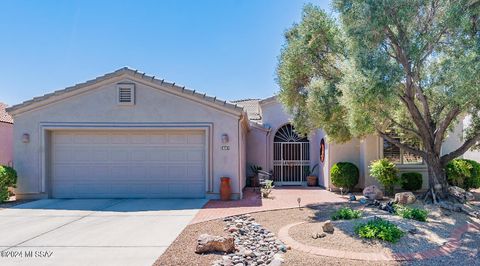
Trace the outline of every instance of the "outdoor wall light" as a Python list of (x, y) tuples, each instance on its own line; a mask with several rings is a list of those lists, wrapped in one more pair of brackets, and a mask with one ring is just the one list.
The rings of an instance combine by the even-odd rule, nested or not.
[(224, 133), (226, 134), (222, 134), (221, 139), (222, 143), (225, 144), (229, 142), (229, 138), (228, 134)]
[(30, 135), (28, 133), (24, 133), (22, 136), (22, 142), (25, 143), (29, 143), (30, 141)]

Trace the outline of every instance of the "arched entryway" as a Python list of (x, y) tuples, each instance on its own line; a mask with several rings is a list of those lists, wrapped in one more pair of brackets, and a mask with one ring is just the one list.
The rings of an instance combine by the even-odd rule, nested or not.
[(274, 137), (274, 153), (273, 160), (275, 181), (282, 185), (302, 185), (306, 180), (306, 171), (309, 166), (310, 160), (309, 141), (307, 137), (301, 136), (296, 133), (294, 127), (290, 124), (286, 124), (278, 129)]

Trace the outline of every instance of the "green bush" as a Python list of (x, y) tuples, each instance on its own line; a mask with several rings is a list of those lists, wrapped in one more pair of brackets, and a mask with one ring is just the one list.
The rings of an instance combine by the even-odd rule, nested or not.
[(410, 172), (406, 173), (401, 173), (401, 178), (402, 188), (409, 191), (415, 191), (421, 189), (423, 181), (423, 178), (422, 174), (415, 172)]
[(0, 166), (0, 202), (2, 202), (8, 199), (9, 199), (9, 193), (8, 188), (11, 187), (16, 187), (17, 178), (17, 174), (15, 170), (11, 167), (7, 166)]
[(446, 167), (446, 172), (448, 183), (451, 185), (457, 186), (467, 190), (480, 187), (480, 163), (472, 160), (464, 159), (455, 159), (448, 163)]
[(359, 169), (353, 163), (345, 162), (340, 162), (333, 165), (330, 172), (332, 184), (337, 187), (342, 188), (346, 188), (349, 190), (353, 188), (358, 184), (359, 178)]
[(378, 218), (374, 218), (376, 219), (371, 220), (366, 223), (363, 223), (355, 226), (355, 233), (363, 238), (372, 239), (380, 239), (385, 241), (394, 243), (398, 241), (405, 233), (399, 229), (396, 225), (388, 221)]
[(331, 217), (332, 220), (347, 220), (356, 219), (360, 217), (361, 215), (361, 211), (350, 209), (352, 208), (344, 207), (346, 208), (342, 208), (336, 211)]
[(387, 159), (382, 159), (374, 161), (370, 164), (370, 175), (374, 177), (384, 186), (386, 194), (393, 195), (394, 189), (395, 184), (399, 183), (398, 170), (395, 164)]
[(425, 210), (416, 208), (412, 208), (398, 205), (395, 205), (395, 210), (396, 214), (406, 219), (411, 219), (423, 222), (426, 222), (428, 214), (429, 213)]

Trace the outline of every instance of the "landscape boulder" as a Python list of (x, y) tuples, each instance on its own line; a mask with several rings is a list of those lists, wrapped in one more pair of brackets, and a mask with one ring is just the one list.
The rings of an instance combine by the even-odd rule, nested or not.
[(468, 192), (461, 188), (456, 186), (451, 186), (448, 188), (448, 192), (450, 195), (463, 202), (467, 201), (471, 201), (475, 199), (473, 194), (469, 192)]
[(371, 200), (379, 200), (383, 199), (384, 194), (383, 193), (377, 186), (373, 185), (372, 185), (364, 188), (363, 193), (363, 195), (367, 198)]
[(394, 202), (397, 203), (405, 205), (414, 203), (416, 200), (416, 199), (415, 195), (411, 192), (402, 192), (400, 193), (396, 193), (395, 196)]
[(327, 220), (327, 222), (326, 220), (322, 226), (323, 231), (327, 233), (333, 233), (334, 231), (334, 227), (331, 221), (329, 220)]
[(230, 236), (215, 236), (207, 234), (203, 234), (198, 237), (197, 244), (195, 252), (199, 254), (213, 252), (220, 252), (231, 253), (235, 251), (234, 237)]

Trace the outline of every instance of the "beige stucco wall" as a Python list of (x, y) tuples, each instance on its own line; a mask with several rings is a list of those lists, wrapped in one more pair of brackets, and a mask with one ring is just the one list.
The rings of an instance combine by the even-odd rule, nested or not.
[[(480, 150), (469, 150), (464, 154), (463, 158), (468, 159), (474, 160), (478, 162), (480, 162)], [(471, 119), (468, 115), (463, 121), (463, 127), (465, 128), (471, 125)]]
[[(209, 148), (210, 159), (209, 172), (211, 176), (209, 182), (212, 189), (208, 189), (208, 197), (217, 198), (219, 193), (220, 177), (227, 176), (232, 178), (232, 191), (235, 198), (240, 198), (245, 172), (245, 160), (239, 157), (245, 144), (245, 138), (239, 140), (239, 135), (242, 131), (239, 115), (228, 113), (189, 99), (170, 93), (168, 86), (162, 90), (140, 79), (122, 76), (94, 85), (94, 88), (76, 96), (52, 103), (34, 110), (15, 115), (14, 140), (14, 161), (19, 177), (17, 193), (21, 195), (44, 193), (46, 189), (42, 174), (48, 162), (43, 162), (45, 153), (48, 146), (43, 144), (42, 124), (81, 123), (97, 123), (103, 126), (107, 125), (123, 127), (136, 127), (141, 126), (147, 128), (151, 126), (159, 127), (186, 128), (209, 125), (211, 132)], [(117, 97), (116, 84), (121, 82), (135, 83), (136, 89), (136, 104), (132, 106), (119, 106), (116, 101)], [(30, 134), (30, 143), (21, 143), (21, 136), (25, 133)], [(229, 143), (223, 144), (221, 139), (222, 134), (229, 134)], [(221, 149), (224, 145), (230, 146), (228, 150)]]
[(267, 130), (259, 128), (261, 126), (251, 126), (250, 131), (247, 135), (246, 147), (247, 151), (247, 175), (252, 175), (251, 170), (249, 169), (251, 165), (256, 165), (260, 166), (264, 169), (269, 170), (267, 166), (267, 150), (268, 136), (269, 132)]
[[(359, 139), (353, 139), (345, 143), (329, 143), (329, 157), (328, 168), (330, 169), (335, 163), (342, 162), (349, 162), (355, 164), (360, 169), (359, 164), (360, 166), (360, 143)], [(329, 180), (327, 188), (334, 188), (333, 183), (332, 185), (330, 178), (328, 174)]]
[(0, 165), (12, 165), (13, 161), (13, 124), (0, 122)]

